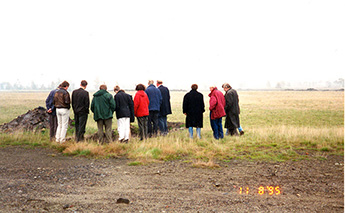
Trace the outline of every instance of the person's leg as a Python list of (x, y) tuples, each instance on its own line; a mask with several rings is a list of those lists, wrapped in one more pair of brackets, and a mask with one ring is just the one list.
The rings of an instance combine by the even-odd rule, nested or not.
[(53, 135), (54, 139), (57, 131), (57, 129), (58, 123), (56, 114), (54, 115), (53, 116), (53, 123), (52, 130), (53, 128), (53, 133), (54, 137)]
[(62, 114), (60, 110), (61, 109), (56, 109), (57, 123), (57, 127), (56, 134), (55, 139), (56, 137), (56, 142), (60, 143), (61, 138), (62, 126)]
[(125, 134), (124, 136), (125, 132), (125, 128), (124, 130), (125, 126), (124, 128), (125, 123), (124, 122), (124, 118), (121, 118), (117, 119), (118, 128), (118, 132), (119, 136), (118, 140), (121, 142), (124, 140)]
[(229, 129), (230, 135), (233, 136), (238, 136), (239, 135), (237, 129), (235, 128), (233, 129)]
[(61, 142), (65, 142), (66, 138), (67, 131), (68, 127), (69, 121), (70, 110), (68, 109), (63, 109), (62, 122), (61, 136), (60, 140)]
[(193, 127), (189, 127), (188, 129), (190, 138), (193, 139)]
[(145, 119), (142, 118), (144, 117), (137, 117), (138, 126), (139, 128), (139, 132), (140, 140), (143, 140), (144, 138), (144, 123), (143, 123)]
[(244, 132), (241, 126), (238, 128), (238, 130), (241, 136), (242, 135), (244, 134)]
[(88, 116), (88, 114), (83, 114), (79, 116), (79, 130), (78, 141), (82, 141), (84, 140), (84, 136), (87, 122)]
[(153, 128), (152, 132), (154, 136), (156, 136), (158, 132), (158, 123), (159, 111), (154, 111), (152, 121), (153, 126), (151, 127)]
[(167, 135), (168, 133), (168, 127), (167, 120), (167, 116), (164, 116), (163, 119), (164, 124), (163, 122), (164, 135)]
[(161, 133), (163, 136), (164, 132), (164, 117), (159, 115), (158, 120), (158, 126), (160, 131), (160, 135)]
[(143, 118), (143, 138), (146, 139), (148, 138), (148, 118), (149, 120), (148, 116), (141, 117)]
[(125, 118), (124, 119), (124, 124), (123, 122), (124, 132), (124, 141), (127, 142), (128, 142), (130, 135), (130, 119), (131, 118), (127, 117)]
[(106, 119), (105, 122), (105, 130), (106, 138), (108, 143), (112, 142), (112, 118), (108, 119)]
[(222, 118), (218, 118), (220, 119), (217, 119), (218, 133), (219, 138), (222, 138), (220, 139), (224, 138), (223, 128), (222, 123)]
[[(215, 139), (219, 139), (218, 130), (217, 119), (214, 120), (210, 119), (210, 121), (211, 127), (213, 131), (213, 135)], [(210, 113), (210, 117), (211, 119), (211, 115)]]
[(150, 111), (149, 113), (148, 120), (148, 125), (147, 123), (149, 137), (151, 137), (153, 133), (153, 128), (152, 124), (153, 124), (154, 111)]
[(210, 123), (213, 133), (213, 135), (215, 139), (219, 139), (218, 134), (218, 129), (216, 124), (216, 120), (212, 120), (211, 117), (212, 112), (210, 112), (210, 117), (209, 115), (210, 119)]
[(201, 139), (201, 128), (197, 127), (196, 130), (198, 138)]
[(50, 130), (49, 128), (50, 136), (50, 141), (51, 141), (55, 138), (57, 125), (56, 126), (57, 122), (57, 118), (56, 115), (49, 114), (49, 124)]
[(102, 119), (98, 120), (97, 119), (97, 123), (98, 133), (97, 131), (98, 138), (98, 142), (101, 142), (102, 143), (104, 139), (103, 127), (105, 124), (104, 125), (104, 120)]
[(74, 114), (75, 128), (75, 139), (78, 143), (79, 139), (79, 133), (80, 129), (79, 122), (80, 118), (78, 114)]

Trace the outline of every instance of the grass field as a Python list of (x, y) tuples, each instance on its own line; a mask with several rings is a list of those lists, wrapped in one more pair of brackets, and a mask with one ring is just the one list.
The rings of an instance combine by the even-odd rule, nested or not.
[[(209, 124), (208, 109), (204, 114), (204, 127), (202, 131), (202, 139), (189, 140), (187, 130), (172, 132), (166, 137), (158, 137), (141, 142), (134, 137), (129, 144), (120, 144), (116, 142), (105, 145), (100, 145), (95, 142), (76, 143), (72, 141), (61, 145), (50, 143), (47, 132), (41, 134), (27, 133), (20, 133), (10, 134), (0, 133), (0, 146), (14, 145), (45, 146), (58, 149), (67, 154), (97, 157), (118, 157), (125, 156), (133, 160), (133, 165), (156, 161), (179, 159), (192, 163), (196, 166), (217, 166), (216, 161), (228, 161), (236, 159), (279, 161), (315, 158), (325, 159), (330, 154), (343, 155), (344, 151), (344, 91), (239, 91), (241, 111), (240, 119), (246, 135), (239, 137), (226, 137), (221, 140), (212, 139), (212, 131)], [(18, 93), (0, 92), (0, 124), (11, 121), (18, 116), (38, 106), (45, 106), (45, 102), (48, 92), (36, 93)], [(182, 113), (182, 100), (185, 92), (171, 92), (171, 101), (173, 114), (168, 116), (168, 121), (184, 122), (185, 117)], [(90, 113), (87, 125), (87, 134), (95, 133), (97, 128)], [(209, 100), (208, 92), (204, 92), (204, 98), (207, 109)], [(116, 129), (116, 119), (114, 119), (112, 128)]]

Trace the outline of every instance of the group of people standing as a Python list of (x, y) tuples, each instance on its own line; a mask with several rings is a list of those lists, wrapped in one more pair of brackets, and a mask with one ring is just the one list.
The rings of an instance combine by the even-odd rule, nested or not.
[(51, 141), (55, 139), (57, 143), (63, 143), (66, 139), (66, 135), (68, 127), (70, 120), (70, 111), (71, 103), (73, 108), (75, 119), (76, 137), (76, 141), (80, 141), (84, 140), (84, 135), (89, 112), (89, 106), (90, 104), (88, 91), (85, 90), (88, 84), (86, 80), (82, 80), (79, 89), (73, 91), (72, 96), (72, 102), (69, 92), (67, 91), (69, 87), (69, 83), (66, 81), (62, 82), (57, 88), (51, 91), (46, 100), (46, 104), (47, 112), (49, 116), (50, 132), (50, 139)]
[[(114, 86), (114, 97), (109, 93), (106, 85), (100, 85), (99, 90), (93, 94), (93, 98), (90, 106), (89, 94), (86, 88), (88, 84), (84, 79), (80, 84), (80, 88), (73, 91), (71, 100), (68, 90), (70, 84), (66, 81), (62, 82), (57, 89), (52, 90), (46, 100), (46, 105), (50, 123), (50, 139), (60, 143), (65, 142), (70, 116), (70, 110), (71, 104), (73, 109), (75, 121), (75, 137), (76, 141), (83, 141), (90, 108), (94, 115), (93, 117), (97, 124), (98, 131), (97, 133), (99, 141), (112, 142), (112, 127), (113, 113), (116, 112), (119, 138), (120, 142), (128, 143), (130, 136), (130, 123), (134, 121), (136, 116), (138, 122), (140, 141), (157, 135), (159, 129), (161, 135), (168, 135), (167, 115), (172, 114), (170, 100), (170, 92), (168, 88), (164, 86), (162, 81), (158, 80), (154, 86), (154, 80), (149, 80), (146, 88), (142, 83), (136, 86), (136, 93), (133, 100), (132, 96), (128, 94), (118, 86)], [(239, 115), (240, 111), (238, 93), (227, 83), (222, 85), (225, 95), (214, 86), (210, 87), (209, 101), (210, 121), (214, 138), (219, 139), (224, 137), (222, 122), (222, 118), (226, 117), (225, 122), (226, 134), (235, 135), (243, 135), (244, 132), (240, 125)], [(203, 95), (197, 91), (199, 85), (193, 84), (190, 91), (184, 96), (182, 106), (183, 112), (186, 116), (186, 120), (185, 124), (188, 129), (190, 137), (193, 138), (193, 128), (196, 128), (197, 137), (201, 139), (201, 128), (203, 128), (203, 114), (205, 111), (205, 107)]]
[(69, 84), (67, 81), (62, 82), (57, 89), (52, 90), (46, 100), (46, 105), (50, 123), (50, 139), (60, 143), (65, 142), (68, 127), (70, 112), (70, 106), (72, 106), (75, 117), (76, 141), (84, 141), (85, 129), (90, 108), (94, 115), (93, 117), (97, 124), (98, 131), (97, 133), (99, 141), (112, 142), (112, 126), (113, 114), (115, 111), (118, 125), (119, 141), (127, 143), (130, 136), (130, 123), (134, 121), (134, 116), (137, 117), (141, 140), (157, 135), (159, 129), (161, 134), (165, 136), (168, 132), (167, 121), (167, 115), (171, 114), (170, 93), (167, 87), (163, 86), (163, 81), (157, 81), (156, 87), (153, 80), (149, 80), (147, 89), (143, 84), (136, 85), (136, 93), (133, 101), (132, 96), (128, 94), (118, 86), (114, 87), (115, 96), (114, 97), (108, 92), (106, 84), (100, 85), (99, 90), (95, 93), (90, 106), (89, 93), (85, 90), (88, 83), (84, 80), (80, 83), (80, 88), (72, 92), (72, 102), (68, 92)]
[[(222, 118), (226, 116), (225, 123), (225, 127), (227, 130), (227, 134), (234, 135), (243, 135), (244, 132), (240, 125), (239, 115), (240, 113), (239, 100), (238, 96), (237, 91), (232, 88), (228, 82), (222, 85), (225, 92), (225, 96), (221, 91), (218, 90), (216, 86), (211, 86), (209, 96), (210, 98), (209, 103), (210, 117), (210, 122), (213, 133), (214, 139), (220, 139), (224, 137), (222, 122)], [(203, 114), (205, 111), (205, 107), (203, 95), (197, 91), (198, 87), (197, 83), (191, 86), (191, 91), (187, 93), (184, 97), (182, 106), (183, 108), (183, 112), (186, 116), (186, 129), (187, 127), (191, 138), (193, 138), (193, 128), (196, 127), (197, 137), (201, 139), (201, 128), (203, 128)]]

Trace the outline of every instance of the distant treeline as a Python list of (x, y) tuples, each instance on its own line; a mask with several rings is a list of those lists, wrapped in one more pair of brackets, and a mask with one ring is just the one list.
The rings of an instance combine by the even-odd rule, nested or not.
[[(292, 90), (296, 91), (301, 90), (301, 91), (326, 90), (344, 90), (344, 78), (340, 78), (334, 81), (321, 81), (305, 82), (295, 82), (283, 81), (275, 82), (267, 81), (265, 85), (261, 87), (257, 88), (253, 88), (247, 87), (245, 83), (241, 83), (234, 89), (241, 90)], [(0, 91), (12, 91), (10, 90), (19, 91), (46, 91), (51, 90), (57, 87), (61, 82), (60, 80), (54, 81), (48, 84), (40, 84), (33, 81), (28, 85), (23, 85), (19, 80), (15, 83), (7, 82), (0, 82)], [(88, 86), (88, 91), (97, 91), (100, 84), (99, 82), (90, 83), (93, 85)], [(188, 86), (183, 89), (176, 88), (172, 85), (165, 85), (172, 91), (186, 91), (186, 88), (190, 88)], [(70, 82), (70, 89), (75, 89), (79, 87), (79, 84), (73, 83), (75, 82)], [(208, 90), (208, 85), (199, 86), (199, 90)], [(134, 85), (133, 88), (122, 88), (128, 91), (134, 90)]]
[[(14, 90), (18, 91), (21, 90), (40, 91), (51, 90), (55, 88), (60, 84), (59, 81), (55, 82), (52, 81), (51, 83), (47, 85), (43, 84), (38, 84), (32, 81), (30, 85), (24, 85), (19, 82), (12, 83), (8, 82), (0, 82), (0, 89), (1, 91)], [(75, 87), (75, 84), (72, 83), (70, 86), (73, 88)]]

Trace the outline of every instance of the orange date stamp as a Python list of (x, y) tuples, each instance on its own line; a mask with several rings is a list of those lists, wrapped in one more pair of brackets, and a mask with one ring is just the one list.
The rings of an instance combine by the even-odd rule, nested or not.
[[(279, 186), (261, 186), (257, 187), (238, 187), (238, 191), (237, 189), (238, 194), (245, 195), (251, 194), (266, 195), (264, 194), (272, 196), (275, 195), (280, 195), (281, 193), (281, 187)], [(236, 186), (233, 187), (237, 188)]]

